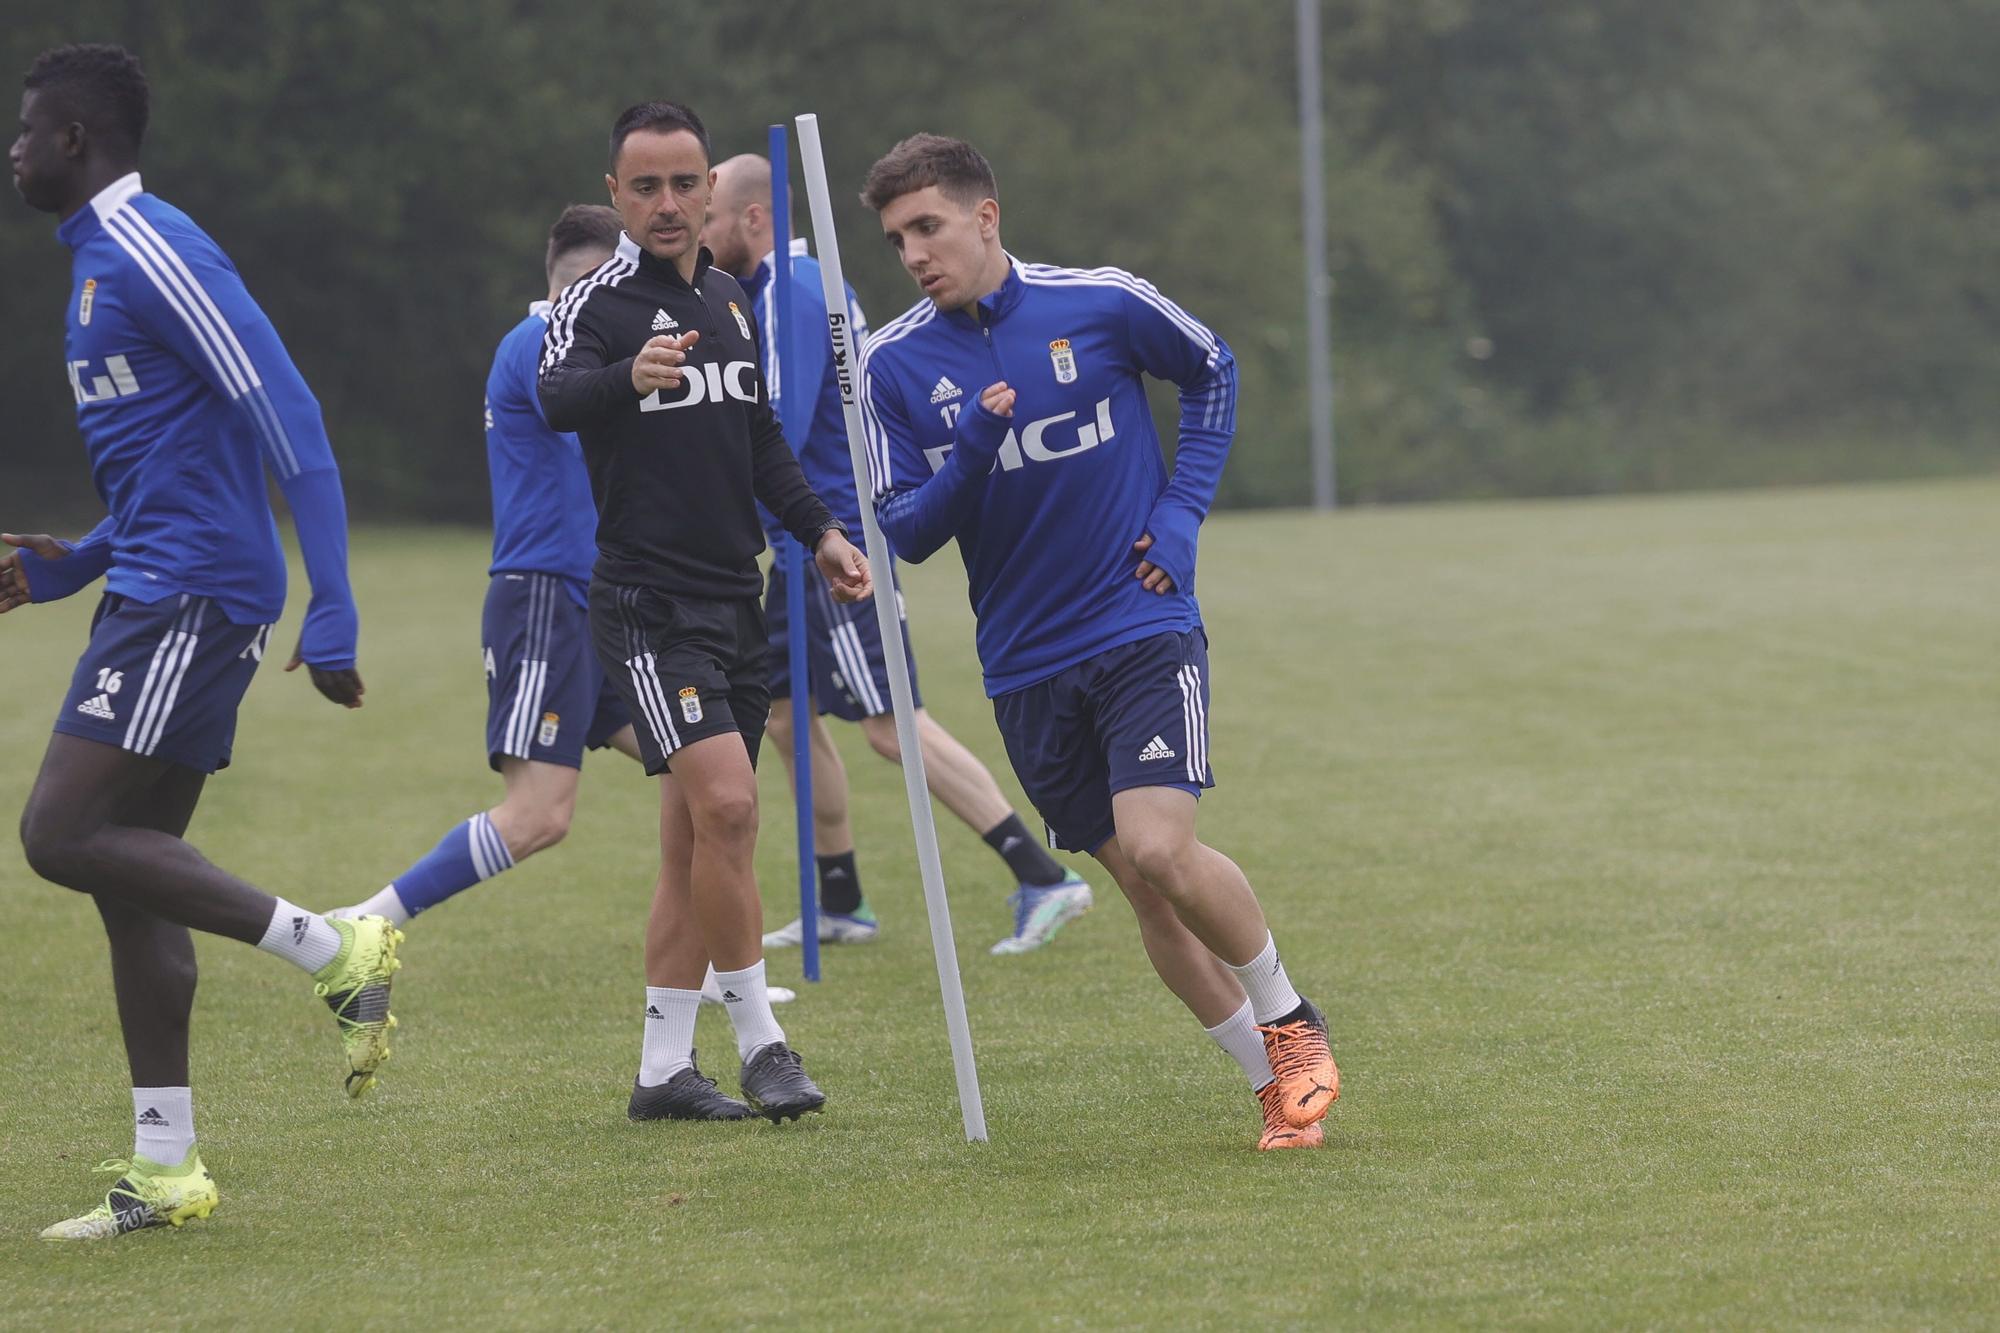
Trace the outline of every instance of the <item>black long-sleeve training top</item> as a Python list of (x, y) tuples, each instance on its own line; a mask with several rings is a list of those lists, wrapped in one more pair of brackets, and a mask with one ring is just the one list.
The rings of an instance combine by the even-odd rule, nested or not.
[[(765, 546), (755, 504), (760, 500), (809, 551), (827, 530), (842, 528), (808, 485), (778, 423), (757, 360), (750, 301), (732, 276), (711, 266), (708, 250), (701, 250), (692, 282), (624, 236), (612, 259), (565, 290), (551, 314), (538, 379), (538, 394), (550, 428), (579, 434), (599, 515), (595, 575), (604, 581), (708, 598), (755, 596), (762, 590), (755, 559)], [(681, 387), (640, 395), (631, 381), (632, 361), (649, 338), (698, 330)]]

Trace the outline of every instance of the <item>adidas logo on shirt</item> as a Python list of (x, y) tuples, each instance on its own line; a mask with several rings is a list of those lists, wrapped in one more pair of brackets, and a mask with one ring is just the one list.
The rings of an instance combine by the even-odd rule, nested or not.
[(140, 1125), (159, 1126), (166, 1126), (168, 1123), (166, 1119), (156, 1108), (149, 1107), (137, 1117), (136, 1123)]
[(1142, 749), (1138, 758), (1141, 763), (1175, 759), (1177, 753), (1167, 745), (1162, 736), (1157, 735)]
[(76, 711), (85, 715), (108, 721), (116, 721), (116, 715), (112, 708), (108, 694), (101, 693), (96, 696), (78, 705)]
[(941, 377), (935, 386), (931, 395), (930, 401), (932, 405), (940, 404), (962, 396), (962, 390), (947, 377)]
[(662, 309), (657, 309), (651, 324), (652, 332), (662, 332), (678, 328), (679, 322)]

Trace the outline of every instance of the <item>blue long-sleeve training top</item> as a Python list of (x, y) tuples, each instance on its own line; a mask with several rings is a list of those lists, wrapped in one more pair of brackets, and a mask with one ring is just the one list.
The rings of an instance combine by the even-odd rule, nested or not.
[(66, 316), (65, 358), (95, 485), (109, 515), (63, 559), (44, 561), (22, 552), (31, 594), (38, 601), (70, 595), (105, 575), (109, 591), (146, 604), (180, 592), (209, 597), (234, 624), (274, 623), (282, 613), (287, 579), (282, 547), (265, 489), (264, 470), (274, 475), (293, 514), (312, 591), (304, 628), (303, 655), (308, 664), (331, 670), (354, 666), (359, 623), (348, 580), (346, 514), (340, 478), (318, 405), (275, 331), (218, 245), (183, 213), (144, 190), (134, 172), (111, 184), (57, 229), (73, 256), (73, 284)]
[[(775, 253), (766, 255), (744, 285), (753, 302), (753, 318), (760, 333), (758, 357), (774, 400), (781, 406), (786, 435), (793, 445), (808, 483), (852, 534), (862, 530), (858, 495), (849, 454), (840, 388), (832, 370), (832, 352), (820, 266), (802, 237), (792, 240), (793, 319), (804, 335), (795, 341), (777, 326), (773, 281)], [(851, 286), (846, 293), (854, 348), (863, 349), (870, 331)], [(775, 549), (782, 528), (767, 510), (759, 510), (768, 538)]]
[(562, 579), (575, 604), (584, 606), (596, 549), (597, 512), (577, 435), (555, 431), (547, 424), (535, 384), (552, 306), (539, 300), (498, 345), (487, 381), (485, 427), (494, 524), (492, 573), (543, 573)]
[[(924, 301), (874, 333), (862, 358), (860, 390), (878, 518), (901, 558), (919, 562), (956, 537), (966, 569), (987, 693), (994, 696), (1030, 685), (1113, 647), (1200, 624), (1194, 589), (1198, 530), (1213, 500), (1234, 431), (1237, 370), (1227, 344), (1150, 284), (1119, 268), (1077, 269), (1014, 262), (1004, 284), (969, 314)], [(1169, 476), (1143, 387), (1148, 374), (1180, 386), (1180, 425), (1174, 468)], [(1141, 557), (1132, 546), (1145, 533), (1155, 541), (1144, 557), (1171, 575), (1175, 588), (1165, 595), (1147, 591), (1134, 574)], [(977, 403), (983, 389), (1003, 380), (1018, 394), (1010, 419), (995, 417)]]

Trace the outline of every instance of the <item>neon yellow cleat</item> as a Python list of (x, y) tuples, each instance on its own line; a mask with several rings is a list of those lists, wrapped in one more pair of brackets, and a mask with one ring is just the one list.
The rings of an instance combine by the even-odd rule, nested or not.
[(375, 1071), (389, 1056), (388, 1035), (397, 1025), (389, 1007), (392, 974), (402, 966), (396, 950), (405, 937), (386, 917), (368, 916), (350, 920), (332, 918), (330, 922), (342, 936), (342, 947), (331, 963), (314, 975), (314, 993), (324, 999), (337, 1020), (350, 1069), (344, 1085), (350, 1098), (360, 1098), (376, 1084)]
[(137, 1230), (163, 1226), (180, 1227), (191, 1218), (208, 1218), (220, 1200), (214, 1180), (200, 1161), (198, 1151), (191, 1151), (182, 1166), (169, 1168), (141, 1157), (103, 1162), (96, 1170), (120, 1176), (99, 1206), (84, 1214), (50, 1226), (40, 1233), (41, 1239), (53, 1241), (83, 1241), (111, 1239)]

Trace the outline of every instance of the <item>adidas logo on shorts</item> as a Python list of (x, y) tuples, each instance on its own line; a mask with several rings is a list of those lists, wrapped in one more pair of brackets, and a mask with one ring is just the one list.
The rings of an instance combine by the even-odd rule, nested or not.
[(96, 696), (79, 704), (76, 711), (85, 715), (108, 721), (116, 721), (116, 715), (112, 708), (108, 694), (101, 693)]
[(1167, 745), (1162, 736), (1156, 735), (1140, 752), (1138, 758), (1141, 763), (1175, 759), (1177, 753)]
[(962, 390), (947, 377), (941, 377), (934, 387), (930, 400), (932, 405), (940, 404), (962, 396)]
[(679, 327), (678, 321), (662, 309), (657, 309), (651, 324), (652, 332), (665, 332)]

